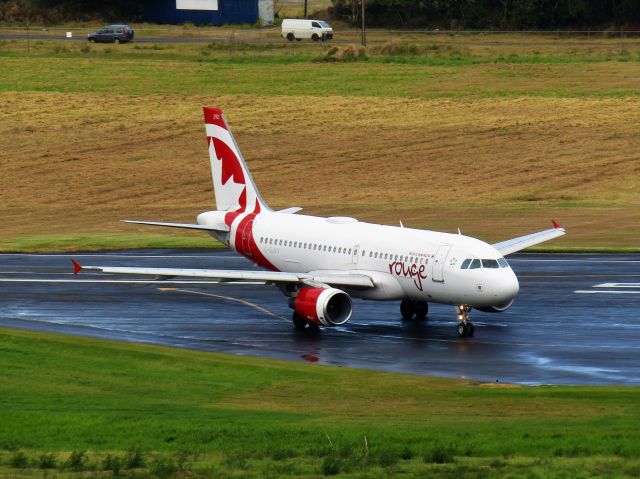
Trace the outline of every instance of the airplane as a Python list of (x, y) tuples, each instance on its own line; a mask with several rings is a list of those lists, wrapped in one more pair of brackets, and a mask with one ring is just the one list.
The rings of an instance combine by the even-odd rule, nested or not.
[(296, 206), (274, 212), (263, 200), (221, 110), (204, 106), (204, 118), (217, 210), (204, 212), (198, 215), (196, 224), (171, 223), (154, 221), (125, 220), (129, 223), (204, 231), (263, 269), (250, 271), (236, 270), (85, 266), (72, 259), (75, 275), (84, 269), (116, 274), (148, 275), (163, 279), (178, 277), (213, 278), (222, 281), (257, 281), (277, 286), (288, 299), (294, 327), (299, 329), (342, 326), (352, 317), (352, 298), (400, 301), (400, 314), (405, 321), (421, 320), (427, 317), (429, 303), (450, 304), (457, 308), (457, 334), (462, 337), (472, 337), (475, 329), (469, 317), (472, 309), (487, 312), (502, 312), (511, 307), (519, 290), (519, 281), (504, 256), (565, 234), (565, 230), (554, 220), (550, 229), (492, 244), (461, 234), (455, 234), (362, 222), (350, 217), (320, 217), (297, 214), (302, 208)]

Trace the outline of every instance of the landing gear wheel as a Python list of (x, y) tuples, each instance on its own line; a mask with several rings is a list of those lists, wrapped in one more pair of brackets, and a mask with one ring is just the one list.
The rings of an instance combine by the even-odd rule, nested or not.
[(295, 38), (294, 34), (290, 32), (286, 36), (287, 40), (291, 42), (295, 40)]
[(407, 321), (411, 321), (415, 314), (415, 307), (416, 305), (414, 301), (407, 299), (402, 299), (400, 306), (400, 310), (403, 320)]
[(317, 35), (319, 34), (313, 33), (311, 37), (311, 39), (315, 42), (319, 41), (320, 39), (321, 38)]
[(473, 337), (474, 335), (474, 326), (472, 323), (468, 322), (467, 325), (467, 337)]
[(305, 319), (300, 316), (295, 312), (294, 312), (292, 316), (292, 318), (293, 324), (296, 329), (302, 330), (306, 328), (308, 324), (308, 323)]
[(428, 312), (428, 303), (425, 301), (416, 301), (414, 304), (415, 315), (416, 319), (421, 320), (422, 320), (426, 319)]
[(468, 322), (462, 322), (458, 325), (457, 329), (458, 335), (461, 337), (473, 337), (474, 333), (474, 326), (472, 323)]
[(474, 328), (473, 324), (469, 321), (469, 313), (472, 308), (468, 305), (457, 305), (458, 313), (458, 319), (460, 322), (457, 328), (458, 335), (461, 337), (472, 337), (474, 334)]
[(461, 337), (466, 337), (467, 335), (467, 328), (465, 323), (460, 323), (459, 325), (458, 323), (457, 329), (458, 335)]

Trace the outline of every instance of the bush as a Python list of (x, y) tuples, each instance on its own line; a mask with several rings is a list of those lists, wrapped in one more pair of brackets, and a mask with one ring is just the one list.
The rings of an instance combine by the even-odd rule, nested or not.
[(339, 459), (333, 456), (326, 456), (322, 464), (322, 473), (326, 476), (330, 476), (339, 474), (341, 469), (341, 463)]
[(166, 458), (158, 458), (150, 465), (150, 471), (159, 479), (167, 479), (175, 475), (178, 470), (178, 468), (174, 462), (170, 459)]
[(381, 467), (388, 467), (394, 465), (399, 462), (399, 457), (396, 451), (388, 450), (389, 449), (381, 451), (377, 454), (377, 461)]
[(41, 469), (52, 469), (56, 467), (56, 457), (53, 453), (50, 453), (46, 454), (41, 454), (38, 460), (38, 467)]
[(10, 459), (10, 463), (11, 467), (16, 468), (26, 468), (28, 465), (28, 460), (26, 455), (21, 451), (17, 451), (12, 455)]
[(435, 445), (429, 453), (424, 456), (424, 461), (430, 463), (441, 464), (450, 463), (454, 462), (454, 450), (451, 446)]
[(111, 471), (114, 476), (119, 476), (123, 465), (123, 460), (117, 456), (107, 455), (105, 459), (103, 460), (102, 465), (102, 469), (106, 471)]
[(139, 449), (132, 449), (127, 452), (125, 459), (125, 464), (127, 469), (141, 468), (145, 466), (145, 458), (143, 452)]
[(82, 471), (86, 464), (88, 459), (85, 451), (73, 451), (67, 461), (66, 466), (75, 471)]
[(327, 62), (332, 62), (339, 61), (346, 62), (362, 60), (367, 60), (366, 51), (364, 47), (357, 47), (352, 44), (350, 44), (342, 48), (333, 45), (323, 56), (319, 57), (316, 61)]
[(394, 39), (382, 45), (379, 50), (381, 54), (386, 55), (416, 55), (419, 53), (418, 46), (415, 44), (400, 40)]

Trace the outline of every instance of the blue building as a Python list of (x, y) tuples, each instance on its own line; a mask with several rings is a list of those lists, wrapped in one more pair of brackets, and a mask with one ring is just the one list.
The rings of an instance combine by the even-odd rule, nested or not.
[(191, 23), (198, 25), (249, 24), (255, 24), (260, 20), (262, 24), (272, 24), (274, 19), (273, 0), (144, 0), (144, 20), (149, 22), (174, 24)]

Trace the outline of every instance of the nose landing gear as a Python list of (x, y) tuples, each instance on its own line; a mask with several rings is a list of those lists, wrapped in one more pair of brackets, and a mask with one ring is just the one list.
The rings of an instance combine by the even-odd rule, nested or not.
[(473, 324), (469, 321), (469, 313), (471, 309), (470, 305), (459, 305), (457, 307), (459, 312), (458, 317), (459, 323), (457, 329), (458, 335), (461, 337), (472, 337), (474, 334), (474, 328)]

